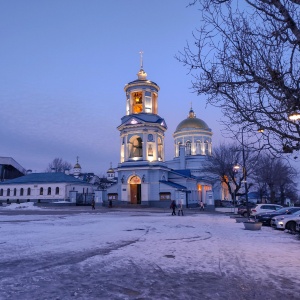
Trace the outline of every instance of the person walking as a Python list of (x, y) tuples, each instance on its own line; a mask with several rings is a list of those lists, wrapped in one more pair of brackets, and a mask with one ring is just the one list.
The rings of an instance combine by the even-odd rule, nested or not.
[(176, 215), (176, 210), (175, 212), (176, 207), (176, 203), (175, 200), (172, 200), (170, 207), (172, 210), (172, 216), (175, 215)]
[(182, 199), (180, 199), (178, 205), (178, 217), (180, 215), (180, 211), (182, 216), (183, 216), (183, 206)]
[(92, 205), (92, 209), (95, 209), (95, 200), (93, 198), (91, 204)]
[(200, 211), (203, 210), (204, 212), (204, 204), (202, 200), (200, 202)]

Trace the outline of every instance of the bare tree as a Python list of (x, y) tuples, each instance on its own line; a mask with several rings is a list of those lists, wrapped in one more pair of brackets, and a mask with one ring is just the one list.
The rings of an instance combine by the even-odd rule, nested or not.
[(69, 171), (72, 167), (71, 163), (68, 162), (63, 160), (62, 158), (55, 158), (50, 164), (49, 162), (48, 168), (47, 166), (46, 172), (52, 172), (54, 170), (56, 172), (64, 172), (67, 168)]
[(206, 94), (208, 103), (221, 108), (225, 118), (224, 125), (234, 133), (239, 132), (242, 126), (247, 127), (247, 131), (255, 140), (260, 142), (261, 148), (267, 148), (274, 153), (283, 152), (290, 153), (300, 149), (300, 127), (299, 121), (292, 121), (287, 117), (296, 111), (300, 114), (300, 0), (193, 0), (189, 6), (199, 5), (202, 18), (201, 26), (193, 33), (194, 41), (193, 45), (188, 43), (184, 49), (177, 57), (188, 69), (193, 78), (192, 87), (197, 94)]
[(259, 157), (254, 171), (255, 175), (255, 180), (258, 186), (263, 186), (268, 187), (263, 191), (269, 193), (271, 202), (274, 203), (277, 195), (277, 198), (281, 203), (283, 205), (287, 196), (287, 195), (292, 196), (292, 201), (297, 196), (297, 192), (295, 180), (297, 177), (297, 171), (288, 164), (284, 159), (280, 158), (275, 158), (266, 153), (261, 153)]
[[(202, 170), (203, 172), (212, 174), (218, 178), (221, 182), (221, 183), (226, 185), (230, 194), (233, 200), (237, 196), (241, 196), (245, 195), (245, 180), (247, 179), (246, 183), (247, 185), (247, 191), (252, 185), (251, 180), (255, 166), (257, 156), (255, 152), (251, 151), (248, 149), (244, 149), (244, 160), (243, 157), (243, 150), (239, 144), (220, 144), (219, 146), (215, 147), (211, 157), (203, 164)], [(234, 168), (239, 163), (241, 171), (237, 173)]]

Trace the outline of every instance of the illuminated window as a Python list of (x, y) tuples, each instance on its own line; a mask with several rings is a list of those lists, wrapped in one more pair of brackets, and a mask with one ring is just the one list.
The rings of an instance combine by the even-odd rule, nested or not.
[(142, 92), (136, 92), (132, 93), (132, 112), (136, 114), (141, 113), (143, 110), (143, 99)]
[(196, 143), (196, 154), (199, 155), (201, 154), (201, 144), (199, 140), (197, 140)]

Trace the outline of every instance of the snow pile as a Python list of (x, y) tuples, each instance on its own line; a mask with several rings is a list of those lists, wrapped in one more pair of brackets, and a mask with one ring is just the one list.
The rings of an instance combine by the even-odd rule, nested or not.
[(23, 203), (19, 203), (21, 204), (15, 203), (13, 203), (2, 206), (0, 206), (0, 210), (1, 209), (9, 210), (22, 209), (39, 210), (40, 208), (36, 206), (35, 207), (33, 202), (27, 202)]

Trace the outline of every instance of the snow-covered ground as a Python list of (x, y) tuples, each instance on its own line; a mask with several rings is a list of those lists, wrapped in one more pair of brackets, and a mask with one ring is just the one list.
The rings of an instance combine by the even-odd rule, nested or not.
[(300, 240), (295, 236), (264, 226), (261, 231), (245, 231), (242, 223), (237, 223), (226, 215), (189, 212), (184, 216), (171, 216), (170, 212), (145, 210), (110, 210), (102, 207), (92, 211), (90, 207), (79, 209), (63, 207), (64, 214), (52, 209), (47, 210), (39, 208), (27, 213), (29, 207), (12, 214), (12, 208), (0, 207), (0, 299), (164, 299), (281, 299), (300, 299), (299, 257)]

